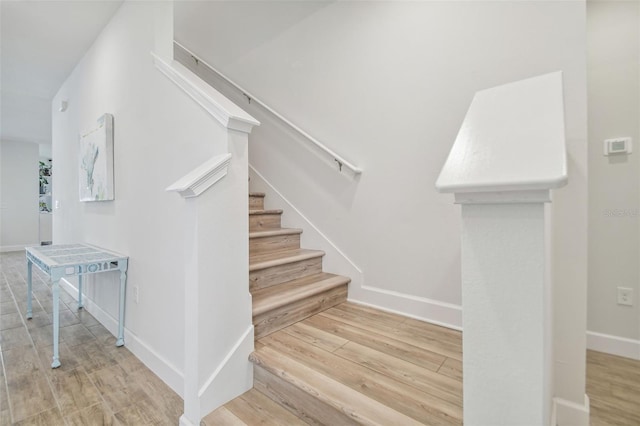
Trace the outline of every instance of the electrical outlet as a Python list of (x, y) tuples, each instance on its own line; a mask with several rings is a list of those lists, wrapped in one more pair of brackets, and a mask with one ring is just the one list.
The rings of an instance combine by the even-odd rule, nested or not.
[(134, 301), (135, 303), (139, 303), (139, 286), (134, 286), (134, 292), (133, 297), (134, 295)]
[(633, 289), (629, 288), (619, 287), (617, 289), (617, 301), (618, 305), (633, 306)]

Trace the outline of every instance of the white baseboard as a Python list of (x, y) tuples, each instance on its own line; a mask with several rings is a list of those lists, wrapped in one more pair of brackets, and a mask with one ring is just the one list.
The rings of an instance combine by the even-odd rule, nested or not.
[[(386, 290), (363, 286), (362, 290), (368, 294), (358, 299), (349, 298), (349, 301), (358, 304), (375, 308), (384, 311), (412, 318), (436, 325), (460, 331), (462, 331), (462, 310), (461, 306), (446, 303)], [(371, 303), (367, 301), (372, 299), (380, 303)], [(380, 295), (384, 295), (384, 300), (380, 299)]]
[(302, 235), (304, 245), (309, 243), (308, 247), (325, 251), (326, 255), (323, 259), (325, 270), (352, 278), (348, 291), (348, 301), (368, 306), (442, 326), (458, 330), (462, 328), (462, 314), (461, 306), (371, 286), (365, 285), (365, 274), (352, 260), (323, 233), (260, 173), (250, 165), (251, 184), (253, 189), (266, 193), (268, 200), (275, 200), (274, 204), (286, 210), (283, 219), (287, 221), (286, 225), (305, 229)]
[(179, 419), (179, 426), (200, 426), (196, 424), (195, 424), (185, 417), (184, 413)]
[(593, 350), (619, 356), (640, 360), (640, 340), (625, 338), (617, 336), (594, 332), (587, 331), (587, 348)]
[(551, 424), (554, 426), (589, 426), (590, 412), (590, 403), (589, 398), (585, 393), (583, 405), (557, 397), (553, 398), (553, 407)]
[(0, 246), (0, 253), (11, 252), (23, 251), (28, 247), (38, 246), (40, 244), (34, 243), (32, 244), (12, 245), (4, 246)]
[[(165, 359), (130, 330), (125, 327), (125, 346), (173, 390), (182, 397), (184, 392), (184, 375), (178, 369)], [(115, 336), (117, 336), (118, 325), (118, 321), (104, 310), (90, 298), (85, 295), (83, 297), (83, 303), (84, 309), (88, 312)], [(63, 277), (60, 282), (60, 286), (76, 300), (78, 299), (78, 289)]]
[(248, 328), (230, 350), (222, 361), (200, 389), (198, 393), (200, 403), (201, 419), (217, 408), (238, 396), (244, 393), (253, 387), (253, 366), (248, 356), (254, 351), (254, 328), (251, 323)]

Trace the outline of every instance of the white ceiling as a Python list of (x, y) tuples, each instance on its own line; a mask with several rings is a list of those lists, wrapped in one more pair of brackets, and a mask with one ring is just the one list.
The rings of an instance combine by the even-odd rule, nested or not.
[(51, 100), (67, 77), (121, 4), (123, 0), (103, 1), (84, 0), (58, 1), (53, 0), (31, 1), (0, 0), (0, 139), (51, 144)]

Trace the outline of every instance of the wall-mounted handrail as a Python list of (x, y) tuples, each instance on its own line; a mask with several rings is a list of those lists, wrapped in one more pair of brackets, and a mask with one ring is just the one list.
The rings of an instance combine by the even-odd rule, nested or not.
[(323, 152), (334, 160), (337, 164), (339, 171), (342, 171), (343, 167), (351, 171), (354, 175), (358, 175), (362, 173), (362, 169), (356, 166), (319, 141), (315, 138), (277, 112), (236, 83), (224, 74), (198, 57), (186, 47), (174, 40), (174, 44), (179, 48), (185, 51), (194, 61), (197, 66), (202, 66), (207, 68), (241, 93), (248, 101), (248, 103), (253, 103), (257, 104), (296, 131)]

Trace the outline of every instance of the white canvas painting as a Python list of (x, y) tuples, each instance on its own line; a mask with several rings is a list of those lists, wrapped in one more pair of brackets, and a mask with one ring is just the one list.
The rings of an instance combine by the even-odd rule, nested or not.
[(80, 201), (106, 201), (114, 199), (113, 158), (113, 115), (105, 114), (97, 120), (97, 126), (81, 135), (79, 151), (79, 169)]

